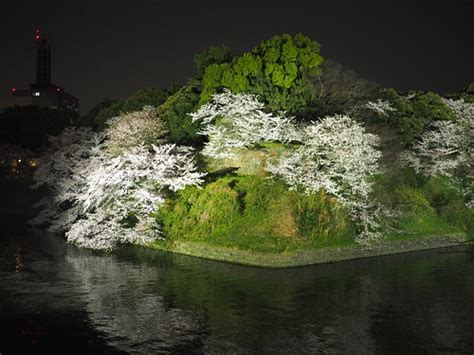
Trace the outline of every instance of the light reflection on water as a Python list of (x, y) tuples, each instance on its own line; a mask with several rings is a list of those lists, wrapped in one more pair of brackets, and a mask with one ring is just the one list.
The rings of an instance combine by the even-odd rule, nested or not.
[[(0, 317), (3, 321), (0, 330), (0, 352), (8, 354), (7, 349), (36, 350), (52, 353), (243, 353), (439, 353), (471, 353), (474, 349), (474, 262), (465, 248), (459, 253), (432, 251), (283, 270), (268, 270), (220, 263), (136, 248), (124, 248), (111, 255), (100, 254), (66, 245), (61, 238), (32, 232), (22, 235), (0, 237)], [(63, 347), (58, 339), (68, 340), (69, 345)]]

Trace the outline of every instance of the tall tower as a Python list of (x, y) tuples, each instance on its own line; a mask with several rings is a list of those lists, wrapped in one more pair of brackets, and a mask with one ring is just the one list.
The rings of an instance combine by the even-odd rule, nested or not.
[(36, 46), (37, 56), (37, 76), (36, 83), (42, 85), (51, 85), (51, 47), (49, 41), (41, 36), (40, 30), (36, 30), (35, 35)]

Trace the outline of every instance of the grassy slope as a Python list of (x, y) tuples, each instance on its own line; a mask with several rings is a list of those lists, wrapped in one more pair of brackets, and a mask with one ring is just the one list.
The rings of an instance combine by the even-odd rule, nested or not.
[(317, 247), (325, 245), (338, 245), (351, 244), (355, 232), (351, 223), (344, 211), (336, 207), (334, 198), (322, 193), (310, 197), (288, 190), (284, 184), (270, 180), (264, 177), (227, 175), (208, 184), (202, 189), (191, 187), (181, 192), (158, 212), (158, 220), (170, 242), (182, 240), (191, 241), (226, 247), (234, 247), (238, 249), (277, 253), (289, 250)]
[[(290, 190), (282, 183), (264, 177), (227, 175), (207, 184), (202, 190), (192, 187), (179, 193), (160, 210), (157, 218), (167, 238), (167, 243), (188, 242), (260, 253), (279, 253), (298, 250), (311, 250), (328, 247), (354, 246), (354, 237), (357, 233), (346, 213), (337, 207), (334, 199), (323, 192), (308, 196)], [(457, 233), (466, 233), (473, 218), (464, 208), (462, 198), (451, 186), (451, 182), (445, 179), (426, 181), (420, 181), (408, 172), (403, 172), (394, 177), (381, 177), (378, 183), (377, 197), (390, 207), (401, 209), (403, 213), (390, 221), (391, 229), (387, 230), (386, 240), (403, 240)], [(165, 244), (157, 247), (167, 248)]]

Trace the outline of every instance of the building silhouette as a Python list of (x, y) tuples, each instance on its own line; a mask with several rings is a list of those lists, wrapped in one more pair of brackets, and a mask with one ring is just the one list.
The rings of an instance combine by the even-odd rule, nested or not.
[(40, 30), (36, 30), (35, 34), (36, 54), (36, 82), (30, 84), (30, 89), (19, 89), (15, 87), (11, 89), (10, 97), (2, 99), (0, 99), (0, 111), (8, 107), (19, 106), (28, 106), (30, 105), (49, 108), (53, 109), (66, 110), (79, 113), (79, 98), (68, 93), (63, 88), (58, 85), (51, 83), (51, 45), (48, 39), (43, 37)]

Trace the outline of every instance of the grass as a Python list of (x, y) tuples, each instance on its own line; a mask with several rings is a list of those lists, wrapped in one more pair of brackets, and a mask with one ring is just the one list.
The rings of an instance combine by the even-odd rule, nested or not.
[[(332, 247), (342, 247), (355, 245), (356, 229), (345, 211), (339, 207), (334, 198), (323, 192), (311, 195), (302, 194), (296, 191), (290, 191), (283, 183), (260, 176), (242, 176), (229, 174), (221, 177), (216, 177), (201, 189), (189, 187), (174, 196), (157, 212), (157, 219), (167, 239), (165, 243), (157, 243), (155, 247), (164, 249), (176, 242), (190, 242), (204, 245), (241, 250), (250, 252), (275, 254), (298, 250), (308, 250)], [(446, 178), (430, 179), (422, 179), (409, 170), (401, 170), (390, 176), (381, 176), (376, 184), (376, 197), (388, 207), (400, 211), (400, 215), (390, 220), (391, 229), (387, 229), (386, 240), (390, 241), (405, 240), (460, 233), (472, 233), (474, 229), (474, 214), (465, 208), (463, 199), (455, 182)]]
[(316, 247), (329, 244), (334, 245), (351, 243), (355, 232), (351, 222), (345, 212), (337, 207), (334, 199), (322, 192), (311, 196), (302, 195), (295, 191), (289, 191), (284, 184), (264, 178), (253, 176), (238, 176), (228, 175), (206, 185), (202, 190), (193, 187), (187, 188), (172, 199), (158, 212), (157, 219), (169, 241), (190, 241), (224, 247), (261, 252), (276, 253), (292, 250)]

